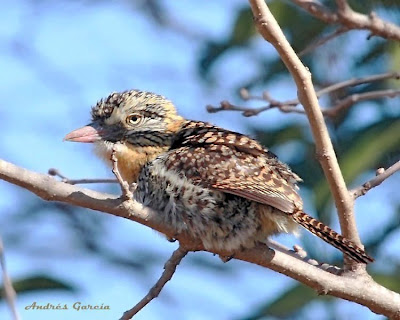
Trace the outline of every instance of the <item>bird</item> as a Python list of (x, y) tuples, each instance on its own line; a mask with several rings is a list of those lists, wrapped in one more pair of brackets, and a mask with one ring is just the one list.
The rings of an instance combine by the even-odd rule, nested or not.
[(95, 153), (112, 166), (111, 154), (115, 155), (120, 175), (129, 185), (136, 185), (133, 195), (133, 199), (153, 209), (156, 221), (173, 227), (176, 233), (187, 232), (194, 238), (200, 240), (206, 250), (220, 250), (231, 252), (250, 248), (276, 234), (283, 233), (297, 233), (300, 226), (338, 249), (357, 262), (366, 264), (375, 261), (362, 248), (303, 211), (303, 202), (298, 192), (298, 183), (303, 180), (273, 153), (257, 141), (246, 135), (224, 129), (206, 122), (188, 120), (179, 115), (173, 103), (163, 96), (150, 92), (135, 89), (122, 92), (113, 92), (107, 97), (97, 102), (91, 109), (91, 121), (88, 125), (70, 132), (63, 140), (95, 144)]

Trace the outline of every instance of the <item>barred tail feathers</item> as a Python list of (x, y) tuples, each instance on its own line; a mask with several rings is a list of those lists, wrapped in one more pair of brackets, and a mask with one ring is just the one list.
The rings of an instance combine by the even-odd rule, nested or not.
[(326, 242), (335, 247), (347, 255), (355, 261), (367, 264), (375, 260), (366, 253), (366, 252), (351, 241), (345, 238), (333, 230), (316, 219), (301, 211), (297, 211), (291, 214), (294, 221), (301, 225), (310, 232), (319, 237)]

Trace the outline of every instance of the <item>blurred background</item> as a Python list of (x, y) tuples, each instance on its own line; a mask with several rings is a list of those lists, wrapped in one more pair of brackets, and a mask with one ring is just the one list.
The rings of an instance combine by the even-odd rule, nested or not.
[[(91, 106), (111, 92), (135, 88), (155, 92), (171, 98), (184, 117), (209, 122), (256, 137), (293, 168), (304, 180), (301, 189), (306, 211), (338, 230), (339, 226), (328, 188), (315, 155), (309, 127), (304, 114), (284, 114), (275, 109), (253, 117), (244, 117), (238, 112), (207, 113), (206, 104), (217, 105), (223, 100), (249, 107), (266, 105), (261, 101), (242, 101), (238, 93), (243, 86), (259, 97), (265, 89), (273, 98), (281, 101), (296, 98), (296, 87), (272, 47), (256, 34), (247, 2), (236, 0), (204, 1), (93, 1), (3, 0), (0, 15), (0, 158), (31, 170), (46, 173), (49, 168), (56, 168), (69, 178), (112, 178), (112, 172), (94, 156), (90, 145), (62, 142), (64, 134), (89, 122)], [(4, 242), (7, 266), (18, 294), (17, 305), (23, 319), (117, 319), (143, 297), (161, 274), (164, 263), (177, 246), (144, 226), (106, 214), (44, 201), (24, 190), (0, 180), (0, 233)], [(182, 263), (159, 297), (137, 315), (137, 319), (352, 319), (382, 319), (364, 307), (345, 301), (322, 296), (284, 276), (254, 265), (233, 260), (225, 264), (211, 254), (191, 253)], [(400, 97), (360, 102), (327, 121), (346, 181), (350, 187), (355, 187), (372, 178), (377, 168), (390, 166), (400, 158)], [(360, 233), (367, 250), (377, 261), (368, 268), (376, 281), (400, 293), (400, 220), (399, 177), (398, 173), (356, 201), (356, 212)], [(368, 38), (368, 32), (352, 31), (301, 57), (312, 72), (315, 85), (319, 88), (352, 78), (400, 70), (400, 44), (377, 37)], [(288, 1), (270, 1), (271, 9), (297, 52), (335, 29), (311, 17)], [(300, 243), (314, 259), (341, 264), (341, 253), (303, 231), (301, 237), (279, 236), (277, 240), (289, 246)], [(375, 10), (382, 18), (400, 24), (400, 3), (392, 1), (349, 1), (354, 9), (364, 13)], [(388, 80), (345, 89), (320, 99), (326, 109), (348, 95), (387, 88), (400, 89), (400, 80)], [(86, 304), (110, 306), (110, 311), (75, 311), (71, 306), (76, 301)], [(69, 310), (24, 310), (33, 303), (69, 305)], [(118, 185), (89, 185), (88, 187), (111, 193), (120, 193)], [(11, 319), (7, 304), (0, 300), (0, 319)], [(324, 1), (330, 7), (334, 1)]]

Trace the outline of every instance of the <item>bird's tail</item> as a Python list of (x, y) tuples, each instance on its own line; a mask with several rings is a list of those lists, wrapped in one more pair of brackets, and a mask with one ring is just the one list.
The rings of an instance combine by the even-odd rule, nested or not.
[(359, 248), (356, 244), (349, 240), (345, 238), (321, 222), (305, 213), (301, 211), (295, 211), (292, 215), (293, 220), (315, 235), (319, 237), (326, 242), (335, 247), (347, 255), (355, 261), (367, 264), (375, 260), (367, 254), (363, 249)]

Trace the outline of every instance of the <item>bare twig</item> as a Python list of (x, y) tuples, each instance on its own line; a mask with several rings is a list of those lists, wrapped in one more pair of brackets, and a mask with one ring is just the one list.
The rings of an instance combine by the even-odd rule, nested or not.
[[(383, 287), (375, 282), (366, 274), (353, 272), (351, 276), (338, 276), (322, 270), (279, 250), (273, 250), (264, 245), (260, 244), (253, 248), (240, 251), (235, 253), (234, 258), (262, 266), (286, 275), (312, 288), (322, 294), (327, 294), (359, 303), (366, 306), (376, 313), (382, 314), (392, 319), (400, 318), (400, 295)], [(190, 251), (205, 250), (198, 242), (198, 239), (194, 239), (184, 232), (177, 235), (171, 225), (163, 224), (157, 219), (158, 213), (133, 200), (127, 201), (112, 195), (102, 193), (61, 182), (49, 176), (33, 172), (19, 167), (0, 159), (0, 179), (4, 180), (33, 192), (44, 200), (62, 202), (96, 210), (138, 222), (170, 237), (176, 238), (186, 248), (191, 248)], [(211, 253), (227, 256), (233, 253), (216, 250), (210, 250)]]
[(227, 101), (223, 101), (220, 103), (220, 107), (216, 107), (209, 105), (206, 107), (208, 112), (215, 113), (221, 111), (238, 111), (242, 112), (243, 116), (248, 117), (255, 116), (262, 112), (275, 108), (279, 109), (281, 112), (290, 113), (288, 112), (297, 113), (305, 114), (304, 110), (296, 108), (292, 105), (290, 101), (284, 102), (269, 102), (268, 105), (257, 108), (250, 108), (234, 105)]
[(83, 184), (102, 183), (116, 183), (119, 181), (115, 179), (86, 179), (88, 178), (82, 179), (70, 179), (62, 174), (59, 170), (54, 168), (49, 168), (48, 173), (49, 175), (54, 176), (61, 178), (61, 181), (72, 185), (79, 184)]
[(357, 78), (355, 78), (334, 84), (317, 91), (317, 96), (320, 97), (325, 94), (334, 92), (335, 91), (348, 87), (353, 87), (362, 84), (370, 83), (384, 80), (393, 79), (400, 80), (400, 72), (389, 72), (385, 73), (379, 74), (363, 77)]
[(4, 247), (3, 242), (1, 236), (0, 238), (0, 263), (2, 270), (3, 286), (5, 298), (8, 304), (14, 320), (19, 320), (20, 318), (19, 314), (16, 307), (16, 293), (13, 287), (12, 282), (7, 272), (5, 259), (4, 252)]
[(173, 253), (164, 266), (164, 270), (161, 276), (156, 283), (150, 290), (144, 298), (131, 309), (124, 313), (120, 320), (129, 320), (142, 309), (151, 301), (156, 298), (164, 287), (166, 283), (170, 280), (175, 272), (177, 267), (181, 261), (187, 254), (189, 251), (180, 245), (178, 249), (173, 252)]
[(112, 167), (112, 171), (116, 177), (121, 187), (122, 195), (125, 200), (129, 200), (133, 198), (133, 194), (131, 190), (127, 181), (123, 180), (118, 168), (118, 159), (116, 155), (116, 152), (117, 142), (113, 147), (111, 155), (111, 160), (113, 165)]
[(400, 170), (400, 161), (397, 161), (397, 162), (387, 169), (385, 170), (382, 168), (377, 170), (377, 176), (374, 178), (368, 181), (361, 186), (355, 189), (351, 190), (350, 189), (350, 193), (354, 199), (364, 195), (370, 190), (375, 187), (379, 185), (388, 178), (395, 173)]
[(353, 29), (361, 29), (370, 31), (371, 35), (378, 36), (388, 39), (400, 41), (400, 27), (394, 24), (383, 20), (376, 15), (376, 13), (372, 12), (368, 15), (361, 14), (352, 10), (347, 1), (341, 0), (336, 1), (338, 9), (337, 12), (334, 12), (316, 0), (291, 0), (296, 4), (318, 19), (322, 20), (326, 23), (340, 25), (350, 30)]
[(339, 27), (331, 33), (328, 34), (320, 38), (313, 42), (305, 48), (300, 52), (298, 54), (299, 58), (313, 51), (317, 48), (323, 45), (329, 41), (349, 31), (347, 28), (343, 27)]
[[(244, 88), (239, 91), (241, 96), (245, 100), (256, 100), (269, 102), (267, 105), (256, 108), (251, 108), (234, 105), (227, 101), (222, 101), (219, 107), (215, 107), (210, 105), (207, 106), (207, 112), (214, 113), (222, 111), (237, 111), (242, 112), (243, 116), (249, 117), (258, 115), (262, 112), (276, 108), (285, 113), (294, 113), (305, 114), (304, 109), (300, 109), (296, 107), (300, 103), (298, 99), (294, 99), (283, 101), (274, 100), (266, 90), (261, 96), (252, 95)], [(387, 90), (381, 90), (352, 95), (340, 101), (334, 106), (330, 108), (325, 108), (321, 109), (322, 114), (332, 118), (338, 115), (340, 111), (351, 106), (360, 101), (387, 97), (390, 98), (400, 94), (400, 90), (389, 89)], [(316, 92), (318, 98), (322, 96), (347, 87), (351, 87), (363, 84), (390, 79), (400, 79), (400, 72), (390, 72), (386, 73), (351, 79), (328, 86)]]
[(394, 90), (396, 89), (388, 89), (386, 90), (379, 90), (363, 93), (350, 95), (336, 103), (334, 107), (324, 110), (324, 115), (328, 116), (332, 118), (336, 117), (342, 111), (349, 108), (358, 102), (368, 100), (378, 99), (383, 97), (388, 98), (393, 98), (400, 95), (400, 89)]

